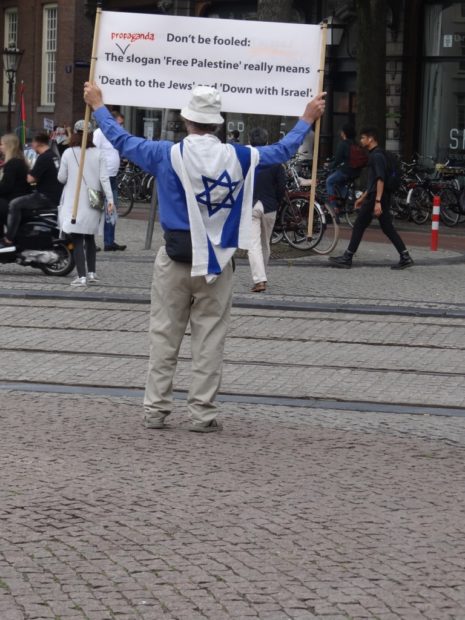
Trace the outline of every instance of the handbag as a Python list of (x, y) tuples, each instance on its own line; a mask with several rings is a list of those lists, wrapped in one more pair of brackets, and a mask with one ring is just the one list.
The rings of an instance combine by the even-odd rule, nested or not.
[[(89, 187), (85, 179), (84, 174), (82, 174), (83, 181), (87, 188), (88, 198), (89, 202), (89, 206), (93, 209), (98, 211), (103, 212), (105, 208), (105, 195), (103, 191), (92, 188)], [(79, 166), (79, 163), (75, 153), (73, 149), (73, 154), (76, 160), (76, 162)]]
[(105, 195), (103, 191), (87, 187), (89, 203), (90, 208), (100, 211), (103, 211), (105, 207)]

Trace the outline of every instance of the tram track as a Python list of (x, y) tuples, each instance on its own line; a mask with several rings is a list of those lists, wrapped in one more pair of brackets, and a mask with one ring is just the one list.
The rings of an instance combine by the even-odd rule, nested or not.
[[(397, 305), (354, 303), (299, 301), (271, 297), (259, 299), (234, 295), (233, 300), (233, 308), (272, 310), (287, 312), (322, 312), (367, 315), (386, 315), (416, 317), (455, 318), (465, 319), (465, 308), (464, 304), (440, 305), (435, 303), (433, 308), (419, 305)], [(11, 298), (28, 300), (53, 300), (58, 299), (79, 302), (98, 302), (124, 304), (137, 304), (148, 305), (150, 301), (149, 295), (123, 295), (119, 293), (106, 293), (87, 291), (80, 293), (65, 291), (36, 291), (17, 289), (6, 290), (0, 288), (0, 298)]]
[[(307, 369), (316, 369), (332, 371), (340, 370), (359, 371), (367, 373), (381, 373), (393, 371), (392, 366), (365, 366), (360, 364), (356, 365), (345, 365), (305, 362), (296, 362), (280, 361), (276, 362), (263, 360), (235, 359), (224, 357), (223, 361), (224, 365), (261, 367), (271, 369), (277, 369), (282, 368), (302, 370)], [(58, 355), (64, 357), (83, 357), (106, 359), (137, 360), (149, 360), (149, 354), (119, 353), (92, 351), (76, 351), (49, 349), (15, 348), (0, 347), (0, 352), (25, 354), (29, 356), (31, 362), (33, 355)], [(401, 367), (402, 374), (426, 377), (463, 377), (463, 371), (431, 371)], [(192, 356), (178, 355), (178, 362), (192, 363)]]
[[(435, 405), (426, 405), (419, 403), (399, 403), (362, 400), (348, 400), (328, 398), (314, 398), (292, 397), (280, 394), (261, 394), (220, 392), (217, 397), (217, 401), (221, 403), (234, 403), (264, 405), (272, 407), (327, 410), (336, 411), (348, 411), (366, 413), (387, 413), (404, 415), (427, 416), (465, 417), (465, 408)], [(40, 393), (126, 399), (134, 398), (142, 400), (144, 393), (142, 389), (117, 386), (101, 386), (89, 384), (79, 384), (15, 381), (0, 381), (0, 391), (9, 391), (27, 393)], [(173, 397), (177, 400), (187, 400), (187, 390), (178, 390), (173, 391)]]

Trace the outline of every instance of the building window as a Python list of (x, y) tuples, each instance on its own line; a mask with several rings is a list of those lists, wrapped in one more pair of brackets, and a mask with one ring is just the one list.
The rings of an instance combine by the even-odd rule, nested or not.
[(463, 3), (451, 2), (432, 2), (425, 7), (424, 38), (424, 56), (422, 65), (422, 88), (421, 123), (419, 149), (422, 154), (441, 162), (448, 160), (461, 163), (465, 162), (465, 26)]
[[(4, 15), (4, 43), (3, 47), (10, 47), (17, 48), (18, 18), (18, 10), (15, 8), (5, 10)], [(3, 70), (3, 98), (2, 102), (4, 106), (8, 105), (8, 85), (6, 73)], [(16, 89), (14, 84), (13, 91), (13, 96)], [(13, 97), (13, 104), (14, 102), (14, 95)]]
[(42, 76), (41, 105), (46, 106), (53, 106), (55, 102), (56, 70), (57, 31), (57, 5), (48, 4), (43, 7), (43, 25), (42, 48)]

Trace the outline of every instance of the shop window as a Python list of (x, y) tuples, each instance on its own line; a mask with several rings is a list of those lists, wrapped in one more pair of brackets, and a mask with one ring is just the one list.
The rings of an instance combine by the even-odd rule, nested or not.
[(455, 160), (465, 160), (465, 36), (464, 3), (442, 2), (425, 6), (424, 41), (424, 55), (422, 77), (422, 102), (419, 149), (422, 155), (433, 157), (436, 161)]

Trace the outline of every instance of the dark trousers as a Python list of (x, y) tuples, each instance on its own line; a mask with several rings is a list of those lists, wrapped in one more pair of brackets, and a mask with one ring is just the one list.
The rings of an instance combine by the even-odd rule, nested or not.
[[(363, 237), (364, 232), (371, 222), (374, 216), (374, 208), (375, 204), (374, 199), (368, 199), (365, 200), (360, 209), (354, 225), (348, 248), (348, 251), (355, 254)], [(382, 205), (382, 212), (379, 218), (380, 226), (383, 232), (393, 244), (400, 254), (406, 250), (406, 246), (393, 226), (392, 217), (389, 208), (389, 203)]]
[(57, 207), (45, 196), (38, 192), (34, 192), (31, 194), (19, 197), (10, 202), (7, 220), (7, 227), (6, 236), (10, 241), (14, 240), (21, 222), (22, 217), (26, 212), (34, 210), (46, 211), (51, 209), (56, 211)]
[[(108, 221), (105, 216), (104, 229), (104, 245), (105, 247), (113, 245), (115, 241), (115, 224)], [(109, 177), (112, 190), (113, 194), (113, 203), (115, 210), (117, 207), (117, 202), (118, 198), (117, 193), (117, 176), (113, 177)], [(107, 204), (105, 200), (105, 211), (107, 208)]]
[(3, 237), (4, 227), (6, 225), (8, 214), (9, 205), (8, 201), (2, 198), (0, 198), (0, 237)]
[[(95, 273), (96, 269), (96, 247), (94, 235), (88, 235), (73, 233), (70, 235), (74, 245), (74, 257), (75, 259), (77, 272), (79, 277), (85, 277), (88, 272), (92, 272)], [(87, 264), (87, 271), (86, 268), (86, 262)]]

